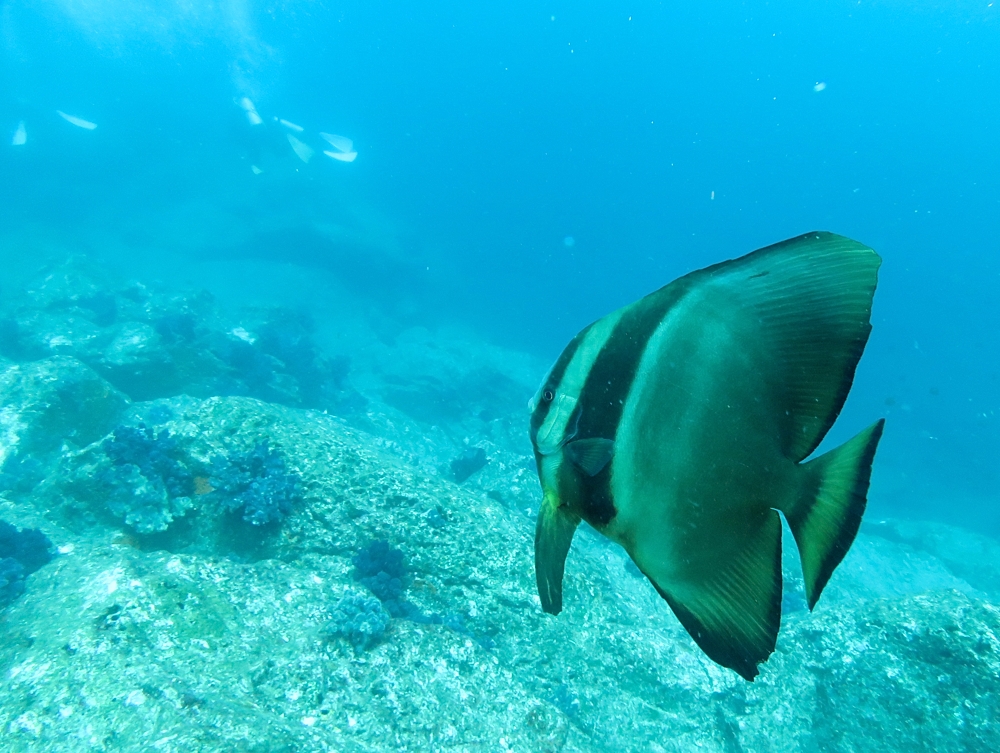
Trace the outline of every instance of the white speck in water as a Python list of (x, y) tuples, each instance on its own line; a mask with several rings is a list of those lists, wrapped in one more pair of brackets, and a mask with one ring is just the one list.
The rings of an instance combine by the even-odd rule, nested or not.
[(144, 704), (146, 700), (146, 697), (144, 693), (141, 689), (137, 689), (130, 692), (125, 701), (126, 705), (139, 707)]
[(317, 719), (316, 717), (308, 716), (301, 719), (303, 726), (312, 727), (316, 723)]
[(813, 87), (814, 92), (821, 92), (825, 90), (827, 86), (825, 82), (817, 82)]
[(575, 246), (575, 238), (568, 235), (564, 237), (563, 241), (564, 247), (571, 248)]

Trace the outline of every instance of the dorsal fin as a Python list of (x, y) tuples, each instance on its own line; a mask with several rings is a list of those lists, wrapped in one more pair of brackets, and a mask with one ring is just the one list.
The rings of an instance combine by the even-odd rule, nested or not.
[(871, 248), (847, 238), (826, 232), (811, 232), (693, 274), (702, 277), (705, 295), (722, 295), (727, 304), (737, 303), (756, 317), (764, 348), (771, 358), (776, 400), (788, 418), (782, 438), (786, 454), (797, 463), (812, 454), (841, 411), (870, 331), (871, 306), (881, 259)]

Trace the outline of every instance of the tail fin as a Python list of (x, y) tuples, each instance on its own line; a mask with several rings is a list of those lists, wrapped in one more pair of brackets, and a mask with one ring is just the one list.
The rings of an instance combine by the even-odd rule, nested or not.
[(876, 448), (883, 432), (884, 419), (880, 419), (846, 443), (805, 464), (806, 480), (802, 495), (790, 510), (783, 510), (800, 551), (809, 609), (813, 608), (834, 570), (845, 556), (857, 533), (866, 505), (872, 465)]

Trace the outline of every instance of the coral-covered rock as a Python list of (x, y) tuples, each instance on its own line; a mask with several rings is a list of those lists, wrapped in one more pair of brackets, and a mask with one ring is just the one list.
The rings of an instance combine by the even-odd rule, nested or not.
[(0, 609), (4, 608), (20, 596), (25, 590), (24, 580), (25, 574), (23, 565), (12, 557), (0, 558)]
[(22, 493), (29, 492), (45, 475), (49, 467), (66, 447), (84, 447), (104, 435), (127, 409), (128, 399), (85, 365), (73, 358), (58, 356), (30, 363), (9, 365), (0, 374), (0, 487)]

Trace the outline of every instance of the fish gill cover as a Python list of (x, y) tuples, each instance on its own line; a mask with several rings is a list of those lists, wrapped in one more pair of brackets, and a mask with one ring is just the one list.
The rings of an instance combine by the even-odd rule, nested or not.
[[(126, 749), (647, 751), (998, 750), (1000, 660), (1000, 331), (990, 320), (1000, 286), (994, 227), (1000, 199), (995, 60), (1000, 4), (802, 3), (579, 5), (425, 3), (411, 10), (361, 3), (235, 1), (214, 5), (9, 0), (0, 11), (0, 735), (6, 751)], [(775, 651), (752, 684), (708, 659), (643, 572), (621, 548), (582, 526), (566, 562), (560, 615), (543, 613), (532, 556), (543, 493), (536, 472), (557, 453), (533, 454), (526, 406), (575, 332), (681, 276), (814, 228), (845, 234), (883, 257), (864, 359), (820, 458), (881, 417), (886, 420), (857, 537), (833, 573), (817, 557), (803, 570), (791, 531), (811, 525), (792, 514), (780, 540), (780, 597), (768, 602), (782, 627)], [(562, 467), (598, 481), (615, 470), (618, 437), (585, 435), (598, 416), (563, 401)], [(777, 358), (718, 383), (742, 386), (781, 365)], [(723, 436), (708, 445), (740, 452), (744, 444)], [(737, 359), (752, 348), (745, 336), (725, 352)], [(813, 611), (817, 574), (830, 576)], [(582, 386), (586, 408), (603, 385)]]

